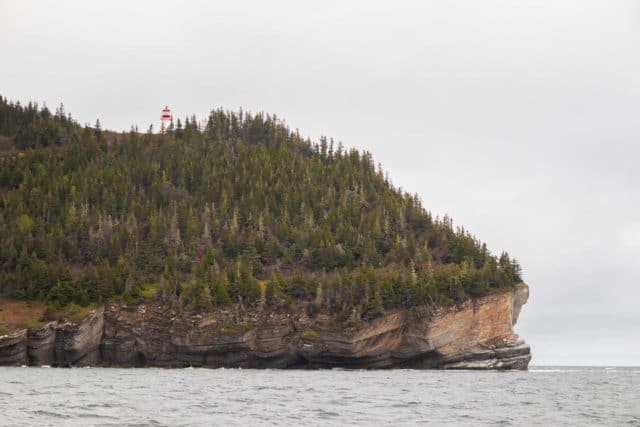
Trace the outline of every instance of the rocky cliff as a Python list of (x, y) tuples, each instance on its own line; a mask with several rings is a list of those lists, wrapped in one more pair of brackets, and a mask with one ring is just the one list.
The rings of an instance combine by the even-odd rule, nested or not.
[(329, 367), (374, 368), (408, 367), (415, 368), (478, 369), (526, 369), (531, 358), (529, 346), (512, 331), (522, 306), (528, 299), (528, 285), (521, 284), (512, 289), (433, 311), (423, 310), (393, 310), (372, 321), (338, 325), (325, 315), (309, 318), (302, 309), (289, 312), (242, 312), (236, 309), (221, 309), (214, 312), (181, 314), (154, 300), (134, 305), (111, 304), (93, 312), (79, 324), (64, 322), (52, 322), (39, 329), (24, 330), (0, 337), (0, 365), (36, 365), (71, 366), (95, 365), (112, 366), (183, 366), (280, 368), (297, 367), (320, 368)]

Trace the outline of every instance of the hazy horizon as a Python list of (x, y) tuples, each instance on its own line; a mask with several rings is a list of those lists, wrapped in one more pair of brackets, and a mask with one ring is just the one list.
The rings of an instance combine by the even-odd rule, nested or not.
[(488, 245), (494, 254), (505, 250), (520, 261), (532, 294), (515, 329), (532, 346), (532, 366), (640, 366), (640, 193), (640, 145), (640, 3), (629, 1), (598, 1), (516, 2), (494, 0), (485, 2), (328, 2), (314, 7), (291, 1), (272, 3), (252, 1), (235, 4), (150, 2), (94, 4), (76, 1), (26, 3), (0, 0), (0, 94), (14, 101), (45, 103), (53, 112), (60, 103), (82, 124), (100, 119), (102, 127), (125, 132), (135, 123), (143, 133), (152, 122), (157, 129), (161, 108), (168, 104), (177, 118), (194, 115), (203, 120), (216, 107), (273, 113), (315, 141), (323, 134), (350, 147), (367, 150), (388, 171), (393, 184), (418, 195), (434, 216), (447, 214)]

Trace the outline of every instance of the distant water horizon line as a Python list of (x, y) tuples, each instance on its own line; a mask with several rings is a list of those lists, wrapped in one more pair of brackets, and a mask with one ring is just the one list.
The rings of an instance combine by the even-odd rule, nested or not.
[[(457, 372), (466, 371), (478, 371), (474, 369), (425, 369), (403, 368), (381, 369), (352, 369), (340, 367), (314, 369), (310, 370), (298, 369), (258, 368), (222, 367), (217, 368), (196, 366), (174, 367), (169, 368), (165, 367), (149, 366), (124, 367), (120, 366), (103, 366), (99, 365), (91, 366), (81, 366), (59, 367), (45, 364), (43, 365), (26, 365), (0, 366), (0, 369), (30, 368), (91, 369), (99, 369), (116, 370), (120, 369), (133, 370), (152, 370), (156, 369), (167, 370), (196, 369), (210, 370), (214, 371), (219, 370), (260, 371), (307, 371), (311, 372), (332, 371), (407, 371), (413, 370), (418, 371)], [(640, 373), (640, 365), (597, 365), (561, 364), (535, 364), (529, 365), (528, 369), (523, 371), (550, 370), (614, 370), (618, 369), (629, 370), (638, 370)], [(510, 370), (490, 369), (485, 372), (507, 372)]]
[(604, 364), (531, 364), (528, 369), (545, 368), (596, 368), (600, 369), (611, 368), (636, 368), (640, 369), (640, 365), (626, 365)]

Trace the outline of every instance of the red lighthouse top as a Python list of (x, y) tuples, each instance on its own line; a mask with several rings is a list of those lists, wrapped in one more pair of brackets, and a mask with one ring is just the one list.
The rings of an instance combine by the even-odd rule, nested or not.
[(162, 115), (161, 118), (164, 120), (170, 120), (171, 118), (171, 112), (167, 105), (162, 111)]

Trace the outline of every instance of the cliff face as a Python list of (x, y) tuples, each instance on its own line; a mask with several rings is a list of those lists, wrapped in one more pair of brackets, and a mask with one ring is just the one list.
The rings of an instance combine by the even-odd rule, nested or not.
[(45, 364), (60, 366), (104, 365), (111, 366), (152, 366), (267, 367), (276, 368), (299, 367), (319, 368), (325, 367), (378, 368), (401, 367), (467, 369), (526, 369), (531, 357), (529, 346), (512, 331), (520, 311), (528, 296), (528, 285), (520, 284), (514, 289), (467, 301), (457, 306), (439, 309), (430, 313), (420, 313), (416, 310), (391, 310), (382, 317), (347, 328), (337, 326), (324, 316), (309, 318), (305, 313), (239, 313), (232, 310), (218, 310), (213, 313), (180, 315), (164, 304), (152, 302), (129, 306), (114, 304), (94, 312), (79, 324), (53, 322), (40, 329), (25, 330), (0, 337), (0, 365)]
[(101, 308), (94, 311), (79, 324), (68, 322), (51, 322), (41, 328), (23, 330), (4, 336), (0, 336), (0, 365), (34, 365), (83, 366), (97, 364), (101, 361), (100, 354), (100, 345), (103, 334), (104, 320), (104, 310)]

